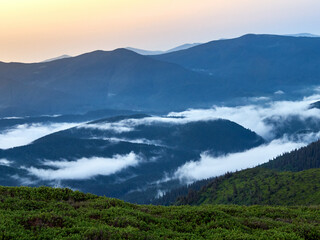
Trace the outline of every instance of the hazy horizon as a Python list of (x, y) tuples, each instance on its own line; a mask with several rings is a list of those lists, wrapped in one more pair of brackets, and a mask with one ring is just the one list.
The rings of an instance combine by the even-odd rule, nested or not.
[(166, 50), (187, 43), (198, 42), (202, 43), (223, 38), (234, 38), (249, 33), (282, 35), (286, 34), (305, 33), (320, 34), (318, 27), (320, 20), (318, 12), (320, 2), (313, 0), (278, 1), (274, 0), (264, 1), (243, 0), (217, 1), (204, 0), (200, 2), (195, 0), (157, 1), (138, 0), (134, 1), (124, 0), (94, 1), (82, 0), (74, 1), (50, 0), (46, 1), (34, 0), (13, 0), (9, 1), (0, 1), (0, 19), (4, 24), (0, 24), (0, 61), (9, 62), (38, 62), (65, 54), (74, 56), (86, 52), (97, 50), (111, 50), (124, 47), (131, 47), (149, 50)]
[[(33, 61), (4, 61), (0, 59), (0, 62), (11, 63), (35, 63), (48, 62), (61, 59), (62, 58), (76, 57), (81, 55), (84, 54), (97, 51), (115, 51), (113, 50), (124, 48), (134, 52), (144, 55), (146, 55), (139, 52), (138, 52), (139, 50), (149, 52), (155, 52), (151, 54), (145, 54), (148, 55), (153, 55), (162, 54), (167, 52), (175, 48), (177, 48), (187, 44), (196, 44), (196, 43), (191, 43), (187, 42), (185, 43), (181, 43), (180, 45), (176, 45), (169, 48), (163, 49), (155, 49), (137, 48), (130, 46), (120, 46), (116, 48), (112, 49), (94, 49), (84, 52), (79, 52), (73, 55), (63, 54), (53, 56), (49, 56), (49, 57), (45, 59), (41, 59)], [(316, 37), (320, 36), (312, 33), (299, 33), (285, 34), (263, 33), (245, 33), (238, 36), (228, 38), (212, 39), (208, 41), (204, 42), (201, 42), (197, 43), (198, 44), (205, 44), (212, 41), (216, 41), (223, 40), (240, 38), (241, 37), (249, 34), (260, 35), (273, 35), (286, 36), (305, 35), (305, 34)]]

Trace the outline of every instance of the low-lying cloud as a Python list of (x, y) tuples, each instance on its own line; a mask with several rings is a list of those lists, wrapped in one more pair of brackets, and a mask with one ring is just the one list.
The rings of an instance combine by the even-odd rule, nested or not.
[(230, 154), (222, 156), (215, 157), (206, 152), (202, 153), (200, 159), (197, 161), (191, 161), (178, 168), (174, 175), (174, 178), (179, 179), (184, 182), (190, 183), (199, 180), (222, 175), (226, 173), (253, 167), (267, 162), (275, 157), (287, 152), (300, 148), (319, 138), (320, 134), (312, 134), (299, 137), (301, 141), (296, 142), (286, 138), (274, 140), (269, 143), (243, 152)]
[(111, 158), (96, 157), (88, 158), (82, 158), (75, 161), (46, 161), (42, 164), (48, 167), (52, 167), (55, 169), (41, 169), (33, 167), (25, 168), (30, 174), (35, 176), (42, 180), (80, 180), (89, 179), (98, 175), (103, 175), (105, 176), (113, 174), (122, 170), (128, 167), (137, 166), (141, 160), (142, 160), (140, 156), (132, 152), (126, 155), (116, 155)]
[[(5, 132), (0, 133), (0, 148), (8, 148), (27, 144), (42, 136), (78, 125), (79, 128), (86, 128), (99, 129), (103, 131), (112, 131), (117, 133), (134, 131), (137, 126), (142, 125), (165, 124), (183, 124), (200, 121), (208, 121), (220, 119), (228, 119), (254, 131), (269, 141), (269, 143), (240, 153), (235, 153), (222, 156), (212, 156), (207, 153), (202, 153), (200, 159), (195, 159), (185, 164), (177, 169), (173, 177), (188, 182), (221, 175), (228, 171), (234, 171), (256, 166), (269, 160), (281, 154), (306, 145), (311, 142), (319, 139), (320, 133), (310, 133), (291, 136), (275, 139), (275, 127), (270, 120), (280, 123), (293, 116), (303, 120), (310, 118), (320, 121), (320, 109), (314, 108), (310, 108), (310, 104), (319, 100), (320, 95), (313, 95), (313, 96), (301, 99), (300, 101), (270, 101), (266, 98), (256, 100), (261, 104), (256, 103), (249, 105), (234, 107), (215, 106), (209, 109), (191, 109), (181, 112), (173, 112), (165, 116), (155, 116), (138, 119), (127, 119), (112, 123), (108, 122), (91, 124), (76, 124), (68, 123), (45, 125), (40, 124), (20, 125)], [(135, 166), (142, 162), (140, 156), (133, 153), (125, 155), (116, 155), (111, 158), (91, 157), (93, 158), (83, 158), (73, 161), (44, 161), (44, 168), (25, 168), (31, 175), (43, 180), (76, 180), (89, 179), (98, 175), (110, 175), (120, 171), (128, 167)], [(137, 143), (156, 145), (160, 145), (160, 142), (144, 139), (128, 139), (112, 137), (108, 138), (108, 134), (104, 134), (106, 140), (113, 141), (123, 141)]]
[(144, 138), (140, 139), (134, 139), (120, 138), (113, 137), (109, 138), (92, 138), (95, 139), (100, 139), (109, 141), (114, 142), (125, 142), (137, 144), (141, 144), (155, 146), (164, 146), (161, 141), (157, 140), (149, 140)]
[(104, 131), (112, 131), (116, 133), (129, 132), (134, 130), (134, 128), (128, 124), (124, 124), (126, 123), (122, 121), (118, 122), (112, 123), (105, 122), (107, 123), (86, 124), (85, 124), (78, 126), (78, 128), (95, 129), (101, 130)]
[(47, 124), (35, 123), (33, 124), (24, 124), (18, 125), (0, 132), (0, 149), (7, 149), (15, 147), (22, 146), (29, 144), (35, 140), (42, 137), (55, 132), (60, 131), (77, 126), (77, 123), (57, 123)]
[(13, 163), (12, 162), (7, 160), (8, 159), (0, 159), (0, 166), (9, 166)]
[(190, 121), (194, 121), (213, 120), (218, 118), (227, 119), (235, 122), (254, 131), (266, 139), (271, 140), (274, 136), (274, 126), (266, 120), (284, 121), (290, 117), (295, 116), (302, 120), (309, 118), (314, 118), (320, 121), (320, 109), (314, 108), (310, 108), (310, 104), (320, 99), (320, 95), (315, 95), (305, 98), (300, 101), (283, 101), (269, 102), (263, 105), (250, 105), (234, 107), (218, 107), (216, 106), (210, 109), (192, 109), (182, 112), (172, 112), (167, 116), (176, 117), (180, 117), (184, 119), (188, 119)]
[(310, 108), (310, 104), (316, 101), (320, 100), (320, 95), (313, 95), (298, 101), (266, 101), (269, 99), (264, 97), (265, 102), (262, 104), (255, 104), (233, 107), (215, 106), (208, 109), (191, 109), (181, 112), (173, 112), (164, 117), (155, 116), (137, 119), (127, 119), (114, 123), (107, 123), (85, 124), (78, 127), (89, 128), (112, 131), (117, 133), (134, 131), (135, 127), (141, 125), (164, 124), (185, 124), (191, 122), (216, 120), (219, 119), (226, 119), (237, 123), (254, 131), (266, 139), (270, 141), (274, 139), (275, 134), (274, 130), (275, 126), (269, 120), (273, 120), (280, 123), (291, 117), (296, 117), (301, 120), (312, 118), (320, 120), (320, 109), (314, 108)]

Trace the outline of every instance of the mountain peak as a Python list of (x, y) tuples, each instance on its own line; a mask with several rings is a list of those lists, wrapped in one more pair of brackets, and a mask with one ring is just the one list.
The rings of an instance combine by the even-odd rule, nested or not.
[(159, 55), (174, 52), (182, 50), (185, 50), (199, 45), (202, 43), (190, 43), (192, 44), (187, 43), (173, 48), (166, 51), (150, 50), (139, 49), (137, 48), (127, 47), (126, 49), (137, 53), (141, 55)]
[(62, 55), (58, 57), (52, 58), (42, 61), (42, 63), (49, 62), (51, 62), (57, 60), (68, 58), (72, 57), (69, 55), (63, 54), (65, 55)]

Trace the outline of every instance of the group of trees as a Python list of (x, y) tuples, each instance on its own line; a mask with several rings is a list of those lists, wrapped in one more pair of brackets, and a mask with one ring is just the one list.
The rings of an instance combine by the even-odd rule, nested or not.
[(316, 168), (320, 168), (320, 141), (315, 142), (309, 145), (300, 149), (297, 149), (289, 153), (286, 153), (274, 159), (269, 161), (268, 163), (262, 165), (262, 168), (263, 167), (280, 171), (302, 171), (307, 169)]
[(226, 175), (216, 178), (197, 192), (190, 190), (187, 195), (178, 197), (175, 204), (183, 205), (187, 204), (191, 205), (210, 204), (217, 204), (262, 205), (316, 205), (320, 204), (320, 169), (312, 169), (299, 172), (279, 172), (272, 170), (260, 168), (255, 168)]

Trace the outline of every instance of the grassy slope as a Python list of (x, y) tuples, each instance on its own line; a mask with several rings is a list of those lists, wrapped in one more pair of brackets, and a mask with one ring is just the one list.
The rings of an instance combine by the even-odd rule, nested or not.
[(240, 206), (206, 205), (196, 207), (188, 206), (174, 206), (170, 207), (134, 205), (118, 200), (86, 194), (65, 189), (13, 187), (0, 187), (0, 239), (256, 239), (320, 239), (320, 206), (306, 207), (280, 207), (258, 206), (244, 207)]
[(181, 204), (190, 204), (194, 205), (205, 204), (232, 204), (251, 205), (255, 204), (270, 205), (320, 205), (320, 169), (311, 169), (299, 172), (279, 172), (272, 170), (261, 168), (253, 168), (231, 174), (227, 174), (221, 177), (217, 178), (197, 192), (191, 192), (185, 197), (181, 197), (178, 202)]

